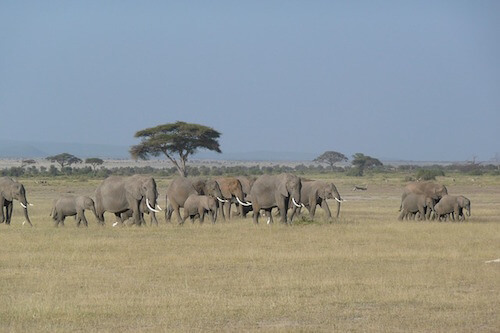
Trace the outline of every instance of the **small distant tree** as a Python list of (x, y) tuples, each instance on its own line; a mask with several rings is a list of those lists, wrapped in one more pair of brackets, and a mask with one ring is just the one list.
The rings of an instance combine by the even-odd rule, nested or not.
[[(187, 176), (186, 163), (190, 155), (194, 154), (199, 149), (207, 149), (221, 153), (218, 141), (221, 133), (211, 128), (206, 126), (178, 121), (177, 123), (165, 124), (139, 131), (135, 135), (136, 138), (141, 138), (141, 143), (130, 148), (129, 152), (134, 159), (147, 159), (151, 156), (158, 156), (163, 153), (174, 165), (182, 177)], [(175, 157), (178, 156), (178, 161)]]
[(103, 164), (104, 162), (105, 161), (99, 158), (88, 158), (86, 159), (85, 160), (85, 164), (90, 164), (92, 167), (94, 172), (96, 171), (97, 167)]
[(313, 162), (322, 163), (326, 163), (330, 165), (332, 171), (334, 171), (334, 164), (340, 162), (348, 161), (348, 159), (344, 154), (334, 151), (327, 151), (322, 154), (313, 160)]
[(383, 163), (381, 162), (377, 159), (370, 156), (365, 155), (361, 153), (357, 153), (352, 156), (353, 157), (352, 164), (355, 166), (356, 170), (356, 176), (363, 176), (365, 169), (370, 168), (377, 166), (383, 166)]
[(51, 162), (59, 164), (62, 172), (64, 168), (64, 167), (68, 167), (74, 164), (78, 163), (82, 163), (81, 159), (71, 154), (67, 153), (63, 153), (56, 155), (45, 158)]
[(26, 159), (21, 161), (21, 168), (23, 168), (28, 165), (34, 164), (37, 162), (33, 159)]

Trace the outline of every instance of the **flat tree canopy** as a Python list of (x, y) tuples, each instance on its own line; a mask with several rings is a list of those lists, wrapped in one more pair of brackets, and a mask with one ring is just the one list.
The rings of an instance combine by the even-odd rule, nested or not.
[(313, 160), (313, 162), (324, 163), (325, 163), (329, 164), (332, 170), (334, 169), (334, 164), (338, 162), (347, 161), (348, 159), (345, 155), (339, 152), (333, 151), (327, 151), (322, 154)]
[[(177, 123), (165, 124), (139, 131), (135, 135), (136, 138), (141, 138), (141, 143), (130, 148), (129, 152), (134, 159), (147, 159), (151, 156), (157, 156), (163, 154), (174, 164), (181, 176), (187, 176), (186, 165), (189, 156), (195, 153), (199, 149), (207, 149), (221, 153), (218, 141), (221, 133), (211, 128), (206, 126), (178, 121)], [(174, 157), (178, 155), (179, 161)]]
[(357, 153), (352, 156), (353, 158), (352, 163), (358, 170), (358, 176), (363, 176), (363, 175), (365, 168), (369, 168), (377, 166), (383, 166), (383, 163), (379, 160), (370, 156), (362, 154), (363, 153)]
[(100, 158), (87, 158), (85, 161), (86, 164), (88, 164), (92, 165), (93, 170), (95, 171), (98, 165), (102, 165), (104, 162), (105, 161)]
[(62, 171), (65, 166), (70, 166), (73, 164), (78, 163), (82, 163), (81, 159), (71, 154), (67, 153), (63, 153), (56, 155), (47, 157), (46, 159), (52, 162), (58, 163), (60, 166)]

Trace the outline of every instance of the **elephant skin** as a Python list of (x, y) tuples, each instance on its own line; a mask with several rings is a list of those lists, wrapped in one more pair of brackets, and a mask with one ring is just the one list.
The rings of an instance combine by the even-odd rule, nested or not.
[[(340, 206), (342, 199), (336, 187), (333, 183), (328, 183), (324, 181), (314, 180), (306, 180), (301, 178), (302, 185), (301, 192), (301, 202), (309, 211), (310, 220), (314, 218), (317, 205), (320, 205), (326, 213), (328, 219), (332, 218), (331, 212), (327, 203), (327, 199), (335, 199), (337, 203), (337, 210), (336, 217), (339, 218)], [(299, 208), (295, 206), (292, 203), (288, 205), (293, 209), (291, 216), (292, 221), (294, 216)]]
[(114, 225), (122, 223), (121, 214), (131, 209), (134, 222), (137, 226), (141, 225), (140, 203), (144, 199), (152, 212), (159, 212), (156, 208), (158, 195), (156, 183), (153, 177), (141, 175), (127, 176), (129, 177), (115, 176), (111, 176), (107, 178), (100, 184), (96, 190), (96, 210), (98, 218), (101, 224), (104, 224), (104, 212), (110, 212), (115, 214), (116, 218), (116, 222)]
[(419, 213), (419, 218), (424, 220), (430, 216), (430, 214), (434, 207), (433, 203), (434, 201), (432, 198), (422, 194), (409, 193), (405, 198), (402, 203), (402, 207), (401, 212), (398, 218), (400, 220), (413, 218), (413, 214)]
[(231, 218), (231, 205), (233, 201), (240, 206), (238, 207), (241, 215), (244, 213), (242, 211), (244, 206), (250, 206), (251, 204), (244, 202), (246, 196), (243, 190), (242, 184), (237, 178), (233, 177), (222, 177), (220, 178), (215, 178), (220, 188), (222, 195), (222, 199), (227, 200), (219, 206), (219, 214), (224, 221), (226, 217), (229, 219)]
[(281, 217), (281, 221), (284, 223), (288, 223), (287, 215), (288, 205), (291, 199), (292, 204), (298, 204), (300, 202), (301, 194), (301, 179), (295, 175), (288, 173), (282, 173), (284, 174), (272, 175), (262, 175), (258, 177), (252, 187), (250, 194), (254, 211), (253, 218), (254, 223), (257, 224), (261, 208), (269, 212), (275, 207), (278, 207)]
[[(147, 201), (143, 198), (140, 203), (139, 210), (140, 208), (140, 213), (141, 225), (146, 225), (146, 223), (144, 219), (144, 214), (146, 214), (150, 215), (150, 226), (154, 225), (158, 226), (158, 221), (156, 217), (156, 213), (147, 208), (146, 202)], [(130, 209), (120, 214), (120, 219), (122, 224), (133, 216), (133, 211)]]
[(463, 196), (459, 196), (445, 195), (434, 207), (435, 214), (435, 218), (439, 220), (446, 217), (449, 214), (451, 214), (453, 220), (456, 216), (457, 219), (465, 218), (463, 213), (463, 209), (467, 209), (467, 214), (470, 218), (471, 214), (471, 204), (469, 199)]
[(51, 215), (55, 223), (56, 228), (60, 224), (64, 226), (64, 221), (67, 216), (75, 216), (78, 228), (83, 220), (84, 225), (88, 228), (88, 222), (86, 218), (84, 213), (86, 209), (92, 211), (97, 219), (97, 215), (94, 201), (90, 197), (86, 196), (63, 195), (59, 198), (55, 200), (53, 206)]
[[(26, 192), (24, 186), (20, 183), (16, 181), (9, 177), (0, 177), (0, 223), (4, 222), (9, 226), (11, 221), (13, 208), (13, 199), (18, 200), (23, 208), (24, 212), (24, 216), (29, 225), (32, 226), (32, 224), (29, 217), (27, 208), (29, 204), (26, 198)], [(3, 212), (5, 207), (5, 213)]]
[(434, 200), (434, 204), (438, 202), (443, 196), (448, 194), (447, 188), (443, 185), (434, 182), (428, 181), (424, 181), (420, 182), (412, 182), (406, 185), (403, 192), (401, 200), (400, 211), (402, 208), (402, 204), (407, 195), (411, 193), (418, 194), (422, 194), (433, 199)]
[(220, 188), (217, 182), (212, 179), (200, 179), (202, 178), (191, 179), (183, 177), (178, 177), (171, 182), (167, 188), (166, 195), (166, 202), (168, 202), (168, 207), (165, 212), (166, 221), (170, 221), (172, 213), (175, 212), (178, 222), (182, 224), (183, 220), (180, 214), (180, 208), (184, 207), (185, 202), (190, 195), (194, 194), (205, 195), (209, 195), (215, 198), (218, 198), (223, 201)]
[(210, 214), (212, 220), (212, 224), (216, 222), (218, 206), (215, 198), (211, 196), (204, 195), (192, 194), (187, 199), (184, 204), (184, 214), (183, 223), (189, 216), (192, 222), (194, 222), (194, 218), (198, 215), (200, 219), (200, 223), (204, 223), (204, 217), (206, 213)]

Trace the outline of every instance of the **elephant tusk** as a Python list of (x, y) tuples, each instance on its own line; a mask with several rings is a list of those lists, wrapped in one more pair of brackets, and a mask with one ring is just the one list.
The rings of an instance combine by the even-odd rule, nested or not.
[(344, 199), (339, 200), (339, 199), (335, 197), (334, 199), (338, 202), (340, 203), (344, 201)]
[(27, 204), (30, 206), (34, 206), (34, 204), (30, 203)]
[(157, 203), (156, 208), (160, 211), (162, 211), (162, 209)]
[(25, 209), (27, 209), (27, 206), (25, 205), (21, 202), (20, 201), (20, 205)]
[(223, 203), (230, 202), (227, 200), (222, 199), (217, 196), (218, 197), (216, 197), (219, 202)]
[(243, 203), (236, 195), (236, 198), (239, 204), (241, 204), (243, 206), (251, 206), (251, 203)]
[(147, 197), (146, 202), (148, 209), (149, 209), (154, 212), (157, 213), (161, 212), (157, 210), (152, 207), (149, 202), (149, 200)]
[(292, 202), (293, 202), (295, 206), (300, 208), (301, 206), (297, 203), (293, 197), (292, 198)]
[(114, 222), (112, 226), (114, 227), (119, 224), (117, 223), (119, 222), (115, 222), (115, 224)]

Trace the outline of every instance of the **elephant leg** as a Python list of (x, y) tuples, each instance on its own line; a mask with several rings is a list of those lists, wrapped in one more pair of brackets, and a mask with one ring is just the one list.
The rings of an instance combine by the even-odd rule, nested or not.
[[(332, 220), (332, 217), (331, 212), (329, 208), (328, 204), (326, 200), (322, 200), (321, 205), (322, 208), (325, 212), (328, 219), (328, 220)], [(341, 204), (339, 203), (338, 203), (339, 205)], [(337, 217), (338, 219), (338, 214)]]
[(297, 207), (293, 207), (291, 212), (290, 215), (290, 220), (293, 221), (293, 220), (298, 208)]
[(399, 215), (398, 218), (399, 221), (403, 221), (403, 220), (405, 216), (405, 212), (406, 211), (402, 210)]
[(13, 201), (11, 201), (7, 203), (6, 210), (6, 224), (10, 224), (12, 216), (13, 208)]
[(316, 210), (316, 202), (312, 203), (314, 204), (310, 204), (309, 211), (309, 217), (311, 220), (314, 219), (315, 214)]
[(82, 211), (81, 214), (81, 219), (83, 222), (86, 228), (87, 226), (88, 228), (88, 222), (85, 216), (84, 211)]
[(202, 225), (204, 222), (205, 212), (205, 208), (204, 210), (203, 208), (199, 210), (200, 222)]
[(4, 209), (6, 202), (4, 198), (2, 197), (0, 197), (0, 223), (4, 223), (5, 221)]
[(223, 204), (223, 206), (225, 210), (225, 215), (226, 215), (228, 220), (232, 219), (231, 218), (231, 201), (228, 202)]
[(252, 203), (253, 207), (253, 220), (254, 224), (258, 224), (258, 222), (260, 214), (260, 205), (259, 207), (258, 203)]
[(180, 209), (179, 205), (172, 205), (172, 207), (176, 215), (178, 223), (180, 224), (184, 223), (184, 219), (181, 218)]
[(156, 216), (157, 215), (153, 212), (150, 212), (151, 216), (150, 226), (151, 225), (153, 225), (153, 222), (155, 226), (158, 226), (158, 222)]
[(224, 208), (223, 210), (224, 203), (218, 203), (218, 210), (221, 217), (222, 215), (222, 220), (225, 221), (225, 219)]

